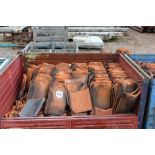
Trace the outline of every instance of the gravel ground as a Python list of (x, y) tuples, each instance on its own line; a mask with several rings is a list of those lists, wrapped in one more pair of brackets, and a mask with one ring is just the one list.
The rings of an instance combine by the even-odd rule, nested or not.
[(124, 37), (114, 41), (106, 42), (105, 43), (104, 51), (106, 51), (113, 52), (113, 54), (116, 50), (117, 49), (121, 47), (125, 47), (133, 51), (133, 53), (155, 53), (155, 33), (141, 33), (136, 31), (132, 29), (129, 29), (127, 36), (124, 36)]

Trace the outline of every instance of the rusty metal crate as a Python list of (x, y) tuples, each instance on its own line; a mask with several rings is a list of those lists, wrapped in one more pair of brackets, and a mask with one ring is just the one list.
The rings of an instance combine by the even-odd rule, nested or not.
[[(65, 53), (44, 53), (40, 54), (28, 53), (24, 56), (20, 55), (11, 63), (2, 75), (0, 75), (0, 110), (1, 124), (1, 128), (137, 128), (137, 127), (141, 128), (143, 118), (145, 103), (144, 101), (146, 97), (147, 89), (147, 82), (143, 76), (121, 55), (112, 54), (94, 53), (69, 53), (71, 54)], [(25, 67), (29, 64), (35, 64), (37, 65), (43, 62), (56, 64), (60, 62), (69, 62), (67, 63), (76, 62), (89, 62), (91, 61), (114, 62), (118, 62), (125, 70), (131, 78), (137, 81), (139, 87), (141, 91), (141, 96), (139, 100), (136, 104), (135, 109), (133, 114), (118, 114), (103, 116), (87, 115), (89, 116), (63, 116), (31, 118), (12, 118), (6, 119), (2, 116), (11, 109), (19, 91), (21, 84), (21, 80)]]

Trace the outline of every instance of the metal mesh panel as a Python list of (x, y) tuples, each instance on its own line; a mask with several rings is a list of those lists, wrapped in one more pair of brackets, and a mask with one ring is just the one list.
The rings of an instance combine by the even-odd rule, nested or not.
[(10, 57), (15, 57), (16, 56), (19, 51), (20, 53), (20, 49), (19, 48), (11, 47), (6, 47), (4, 48), (0, 47), (0, 56), (1, 58), (5, 58), (9, 56)]
[(76, 44), (73, 42), (67, 42), (69, 43), (65, 44), (66, 48), (64, 50), (63, 46), (64, 48), (64, 42), (31, 42), (21, 51), (24, 52), (33, 52), (48, 53), (63, 52), (76, 52)]

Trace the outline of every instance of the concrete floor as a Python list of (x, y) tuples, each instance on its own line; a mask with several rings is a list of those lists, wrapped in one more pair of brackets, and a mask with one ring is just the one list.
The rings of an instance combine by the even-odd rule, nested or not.
[(127, 36), (125, 36), (122, 38), (118, 40), (107, 42), (105, 42), (105, 47), (103, 49), (104, 51), (108, 51), (114, 53), (116, 50), (117, 49), (121, 47), (125, 47), (133, 51), (133, 53), (155, 53), (155, 33), (141, 33), (136, 31), (132, 29), (129, 29)]

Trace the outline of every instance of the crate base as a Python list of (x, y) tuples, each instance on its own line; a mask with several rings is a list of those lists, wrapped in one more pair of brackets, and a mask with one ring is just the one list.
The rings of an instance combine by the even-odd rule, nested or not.
[(89, 129), (91, 128), (96, 129), (94, 128), (98, 129), (102, 128), (103, 129), (116, 129), (120, 128), (125, 129), (135, 128), (135, 130), (138, 126), (138, 120), (136, 115), (110, 115), (108, 116), (84, 116), (86, 117), (80, 116), (77, 117), (73, 116), (67, 116), (63, 117), (63, 116), (52, 117), (32, 118), (27, 118), (23, 119), (19, 118), (9, 119), (5, 119), (1, 120), (1, 128), (36, 128), (34, 129), (41, 128), (51, 128), (60, 129), (58, 128), (65, 129), (72, 129), (70, 128), (79, 129)]

